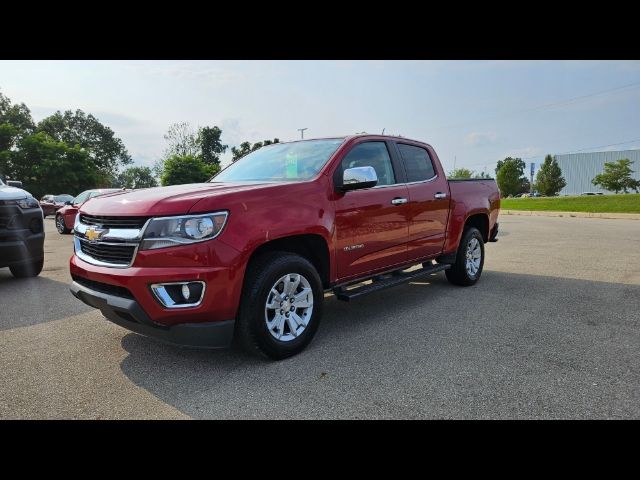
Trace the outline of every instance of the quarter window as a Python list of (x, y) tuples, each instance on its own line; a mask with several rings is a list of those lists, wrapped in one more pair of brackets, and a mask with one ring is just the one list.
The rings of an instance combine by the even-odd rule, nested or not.
[(407, 182), (415, 182), (427, 180), (433, 178), (435, 175), (433, 164), (427, 150), (413, 145), (403, 144), (397, 144), (401, 155), (403, 159), (407, 176)]
[(382, 185), (391, 185), (396, 183), (395, 177), (390, 157), (385, 142), (366, 142), (356, 145), (344, 158), (341, 164), (342, 172), (349, 168), (369, 166), (373, 167), (378, 178), (377, 186)]

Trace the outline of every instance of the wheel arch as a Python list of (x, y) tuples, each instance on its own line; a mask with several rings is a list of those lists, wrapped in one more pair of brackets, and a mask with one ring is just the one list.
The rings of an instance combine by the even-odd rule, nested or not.
[(330, 284), (330, 257), (328, 244), (324, 237), (318, 234), (307, 233), (281, 237), (264, 243), (255, 248), (248, 259), (248, 264), (258, 257), (268, 252), (279, 251), (287, 252), (297, 254), (305, 258), (313, 264), (319, 275), (324, 288), (328, 288)]
[(489, 241), (489, 217), (487, 213), (475, 213), (470, 215), (466, 218), (465, 223), (463, 228), (463, 232), (469, 227), (473, 227), (477, 228), (480, 232), (482, 236), (485, 243)]

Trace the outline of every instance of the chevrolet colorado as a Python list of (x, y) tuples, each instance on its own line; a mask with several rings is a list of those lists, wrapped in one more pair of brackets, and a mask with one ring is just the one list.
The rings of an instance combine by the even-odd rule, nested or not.
[(101, 311), (106, 318), (130, 330), (176, 344), (197, 347), (227, 347), (234, 338), (246, 349), (278, 360), (300, 352), (312, 339), (320, 322), (325, 291), (332, 291), (340, 301), (350, 299), (442, 270), (452, 284), (466, 286), (476, 284), (483, 270), (485, 241), (496, 241), (500, 197), (495, 180), (448, 181), (435, 151), (430, 145), (401, 137), (361, 135), (275, 144), (261, 148), (227, 167), (206, 183), (155, 188), (99, 196), (81, 206), (74, 225), (75, 252), (70, 261), (72, 295)]
[(45, 236), (43, 222), (43, 213), (37, 200), (27, 191), (7, 185), (0, 179), (0, 267), (8, 267), (15, 277), (24, 277), (37, 276), (43, 268), (44, 254), (44, 240)]

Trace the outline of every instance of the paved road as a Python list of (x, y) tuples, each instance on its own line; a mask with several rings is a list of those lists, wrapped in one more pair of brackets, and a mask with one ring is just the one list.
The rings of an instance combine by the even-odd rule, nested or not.
[(70, 295), (67, 261), (72, 252), (71, 237), (58, 235), (47, 218), (46, 270), (36, 279), (14, 280), (6, 268), (0, 271), (0, 418), (556, 418), (640, 418), (640, 221), (506, 216), (501, 219), (500, 243), (488, 245), (484, 276), (476, 286), (465, 289), (448, 285), (443, 273), (347, 304), (328, 297), (322, 326), (310, 347), (299, 356), (280, 362), (261, 361), (232, 350), (207, 352), (178, 349), (131, 333), (110, 323)]

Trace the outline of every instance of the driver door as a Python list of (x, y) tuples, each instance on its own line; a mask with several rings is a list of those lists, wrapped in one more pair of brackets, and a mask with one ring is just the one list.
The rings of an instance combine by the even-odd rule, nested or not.
[(386, 141), (365, 141), (355, 145), (345, 156), (334, 175), (334, 179), (341, 179), (344, 171), (349, 168), (369, 166), (373, 167), (378, 178), (378, 184), (374, 187), (340, 193), (335, 203), (336, 249), (338, 280), (361, 277), (377, 270), (381, 270), (407, 262), (408, 222), (408, 190), (404, 182), (404, 173), (398, 163), (393, 161)]

